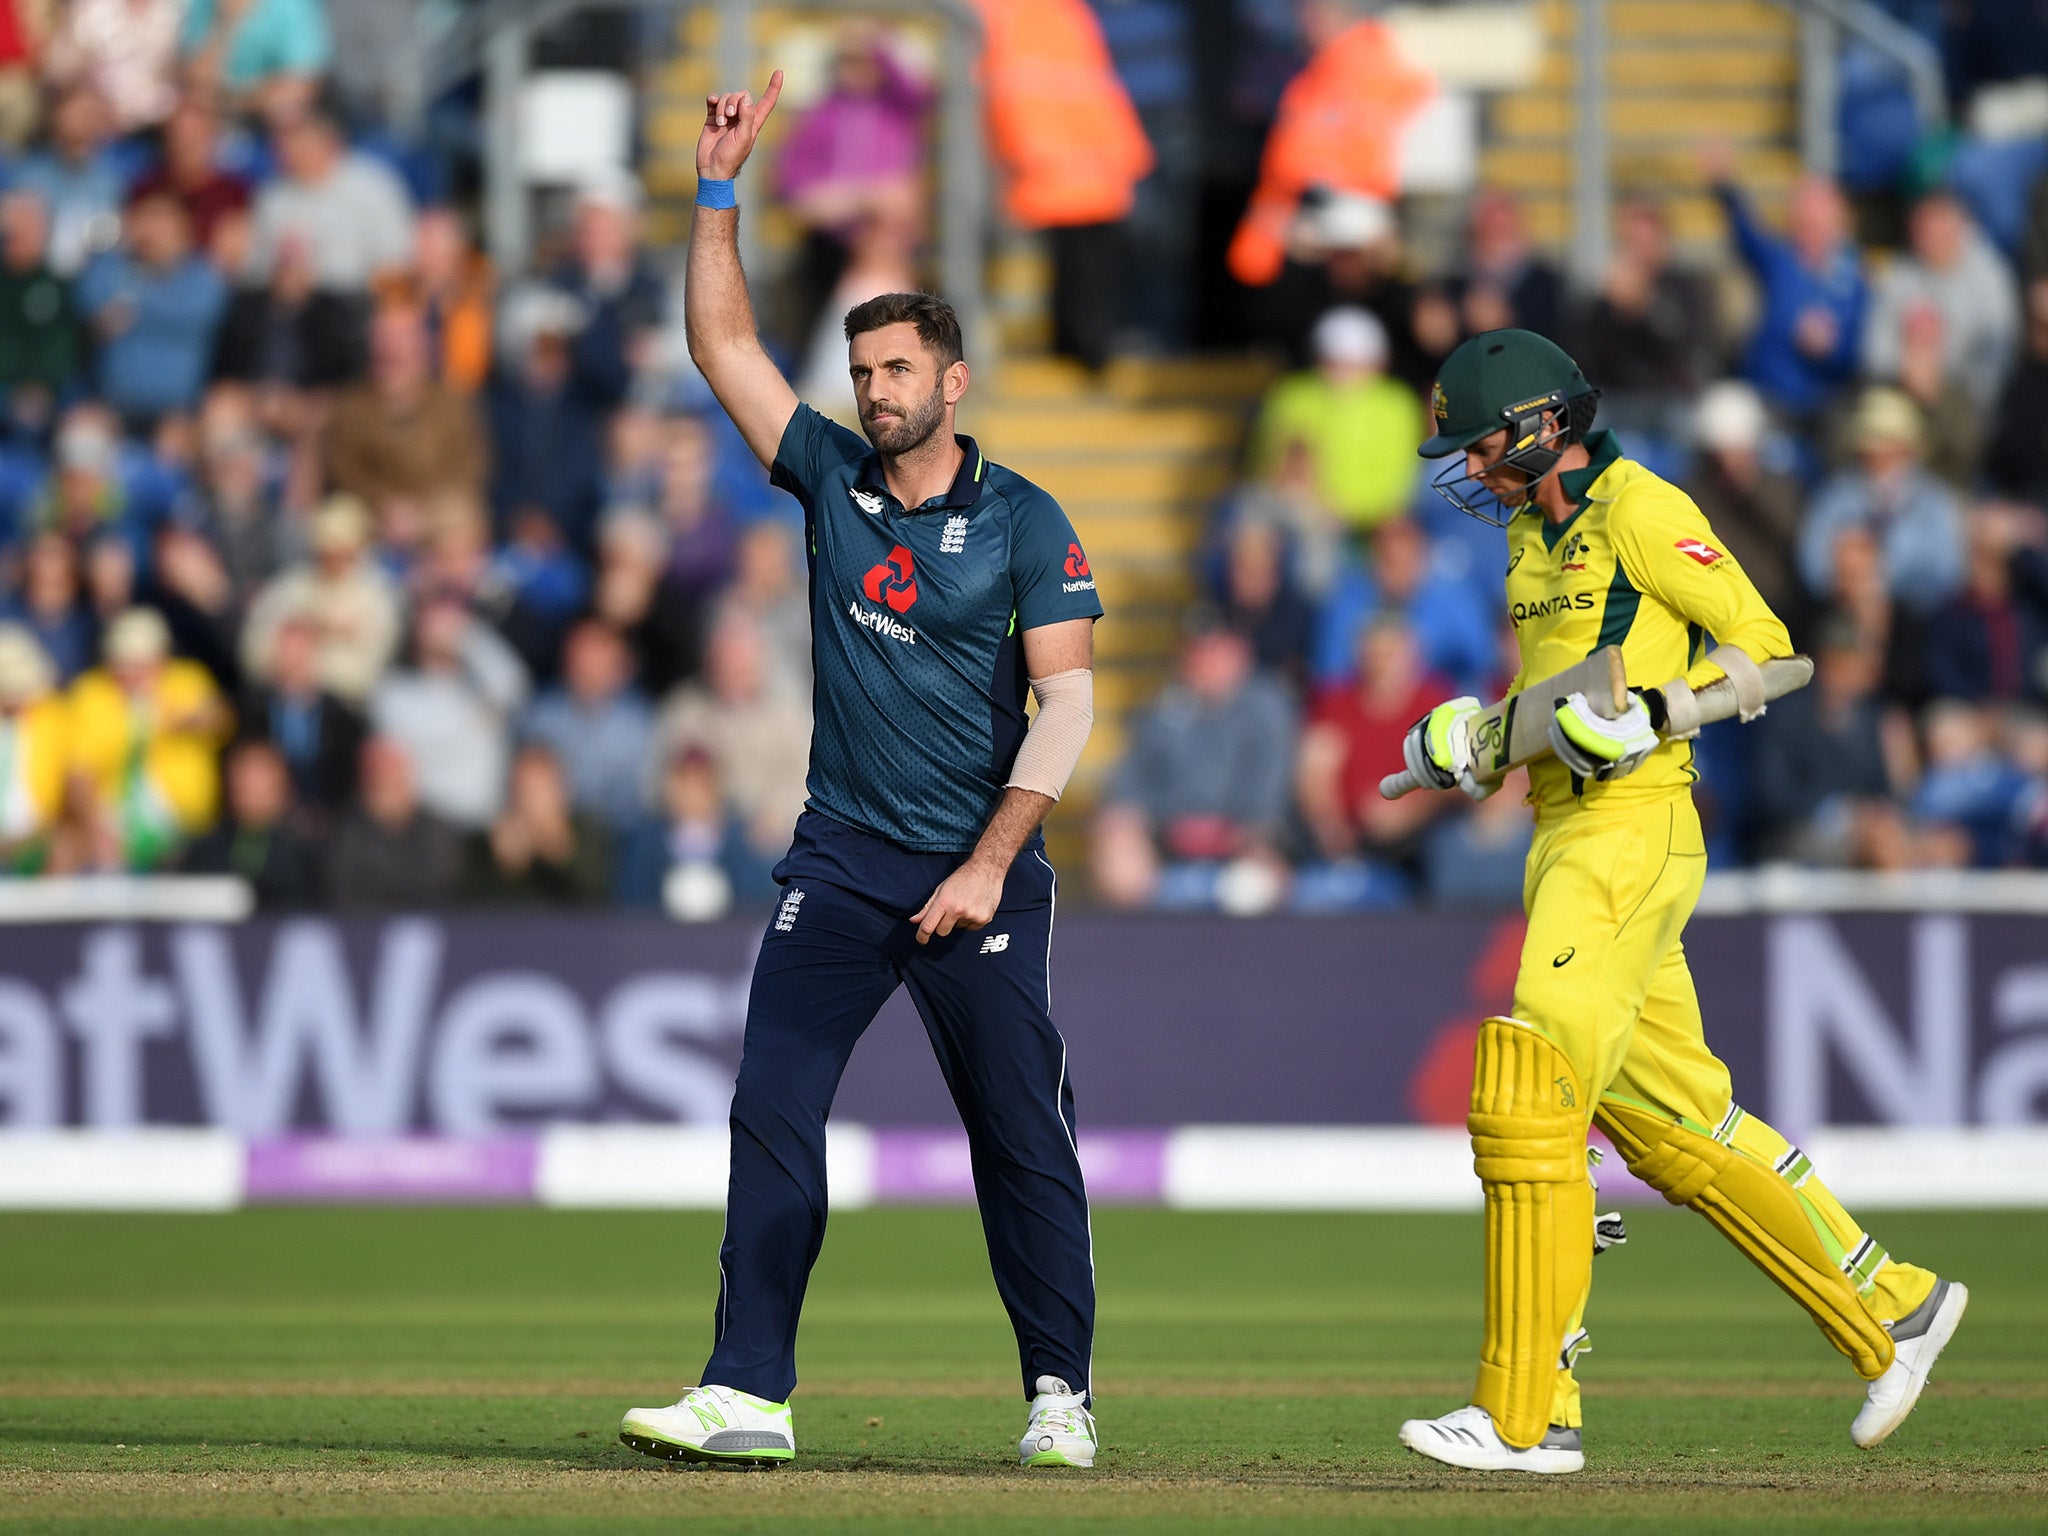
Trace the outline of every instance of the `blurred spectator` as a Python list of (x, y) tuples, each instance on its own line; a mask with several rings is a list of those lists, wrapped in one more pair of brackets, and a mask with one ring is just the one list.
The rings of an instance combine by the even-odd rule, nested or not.
[(1296, 789), (1301, 812), (1317, 852), (1327, 859), (1349, 859), (1365, 852), (1398, 859), (1413, 855), (1419, 834), (1445, 806), (1436, 796), (1413, 795), (1394, 801), (1383, 800), (1377, 790), (1382, 777), (1402, 769), (1402, 739), (1415, 721), (1456, 690), (1442, 678), (1426, 670), (1415, 635), (1397, 615), (1388, 614), (1365, 626), (1358, 635), (1355, 681), (1320, 693), (1311, 708), (1297, 758)]
[(778, 889), (772, 877), (774, 857), (751, 846), (744, 826), (727, 801), (716, 760), (707, 748), (696, 746), (677, 751), (666, 760), (660, 777), (657, 813), (642, 820), (623, 847), (616, 876), (616, 899), (634, 907), (654, 908), (666, 905), (680, 915), (716, 917), (733, 905), (764, 906), (774, 903)]
[(1323, 599), (1337, 580), (1346, 554), (1345, 528), (1324, 505), (1320, 491), (1315, 457), (1308, 444), (1297, 439), (1281, 446), (1275, 458), (1260, 474), (1239, 486), (1219, 512), (1219, 527), (1225, 534), (1236, 525), (1255, 524), (1271, 527), (1281, 536), (1288, 552), (1291, 581), (1311, 600)]
[(174, 650), (205, 667), (225, 693), (233, 696), (242, 686), (236, 648), (239, 615), (233, 601), (232, 583), (217, 552), (204, 535), (183, 522), (168, 518), (155, 526), (150, 559), (140, 595), (144, 603), (160, 612), (170, 629)]
[(1489, 609), (1475, 599), (1473, 585), (1436, 569), (1428, 533), (1412, 518), (1398, 517), (1381, 524), (1370, 536), (1371, 572), (1348, 569), (1330, 592), (1319, 618), (1312, 661), (1313, 676), (1320, 683), (1334, 683), (1353, 677), (1361, 631), (1376, 614), (1398, 615), (1413, 633), (1423, 668), (1452, 683), (1452, 689), (1488, 694), (1497, 669), (1497, 647)]
[(1896, 786), (1895, 752), (1886, 744), (1880, 695), (1881, 655), (1849, 622), (1837, 620), (1824, 627), (1817, 646), (1814, 685), (1776, 701), (1756, 725), (1750, 774), (1750, 810), (1760, 828), (1764, 856), (1834, 866), (1888, 862), (1873, 845), (1874, 839), (1893, 832), (1885, 809)]
[(95, 375), (100, 397), (123, 417), (132, 433), (147, 435), (163, 415), (194, 409), (204, 387), (229, 294), (215, 268), (192, 250), (189, 221), (182, 205), (166, 192), (150, 192), (130, 204), (126, 216), (127, 249), (107, 252), (92, 260), (77, 277), (76, 305), (98, 335)]
[(231, 748), (226, 761), (226, 814), (220, 824), (187, 847), (179, 866), (189, 874), (238, 875), (251, 884), (259, 911), (303, 910), (321, 905), (326, 895), (326, 873), (320, 844), (298, 825), (293, 814), (293, 782), (283, 758), (271, 742), (245, 738)]
[(593, 618), (571, 630), (564, 648), (561, 684), (542, 693), (529, 708), (521, 725), (521, 737), (549, 749), (559, 770), (566, 774), (575, 809), (595, 816), (611, 829), (624, 830), (645, 815), (644, 789), (654, 718), (644, 696), (632, 685), (630, 654), (616, 629)]
[(520, 509), (533, 506), (546, 514), (569, 543), (588, 548), (602, 494), (603, 444), (607, 416), (618, 403), (617, 381), (608, 372), (591, 373), (582, 366), (586, 350), (574, 344), (583, 313), (576, 300), (558, 291), (530, 287), (509, 296), (500, 321), (499, 361), (486, 392), (493, 458), (490, 500), (499, 527), (509, 526)]
[(1383, 201), (1359, 194), (1326, 194), (1304, 202), (1295, 224), (1287, 262), (1276, 282), (1253, 297), (1261, 341), (1281, 349), (1292, 363), (1312, 367), (1314, 359), (1312, 340), (1316, 322), (1334, 307), (1366, 308), (1379, 319), (1389, 339), (1389, 372), (1420, 394), (1428, 390), (1443, 356), (1460, 340), (1456, 315), (1438, 295), (1445, 322), (1434, 334), (1419, 324), (1418, 289), (1404, 274), (1399, 232), (1392, 209)]
[(657, 719), (655, 762), (666, 764), (679, 752), (698, 746), (712, 755), (736, 813), (746, 826), (749, 845), (758, 852), (779, 854), (786, 849), (797, 817), (804, 807), (811, 724), (808, 699), (796, 700), (772, 688), (768, 644), (758, 624), (743, 611), (723, 615), (708, 639), (704, 682), (683, 686), (663, 702)]
[(1385, 22), (1357, 15), (1339, 0), (1307, 0), (1297, 11), (1310, 62), (1286, 87), (1261, 157), (1258, 184), (1227, 253), (1229, 269), (1238, 282), (1257, 288), (1279, 278), (1298, 206), (1309, 189), (1318, 188), (1390, 201), (1400, 192), (1398, 149), (1402, 128), (1436, 91), (1433, 80), (1405, 58)]
[[(1482, 187), (1473, 194), (1469, 208), (1465, 268), (1456, 284), (1455, 297), (1467, 335), (1511, 326), (1532, 330), (1554, 339), (1562, 335), (1563, 282), (1556, 268), (1533, 250), (1518, 199), (1503, 189)], [(1630, 253), (1624, 245), (1624, 260), (1642, 253)]]
[(1134, 205), (1136, 185), (1154, 168), (1154, 155), (1127, 94), (1115, 74), (1097, 20), (1085, 0), (978, 0), (984, 31), (983, 98), (988, 121), (988, 152), (1004, 174), (1004, 210), (1017, 227), (1048, 233), (1053, 269), (1053, 351), (1100, 369), (1123, 325), (1127, 254), (1123, 226)]
[(1880, 539), (1891, 592), (1896, 599), (1924, 615), (1960, 586), (1964, 567), (1961, 513), (1953, 492), (1925, 470), (1921, 462), (1923, 428), (1918, 407), (1898, 390), (1879, 386), (1867, 390), (1858, 404), (1849, 435), (1855, 463), (1829, 480), (1815, 493), (1799, 542), (1799, 565), (1809, 590), (1820, 593), (1831, 589), (1830, 569), (1836, 538), (1847, 527), (1867, 527)]
[[(854, 236), (877, 206), (913, 207), (920, 194), (927, 154), (925, 123), (934, 97), (930, 85), (907, 71), (881, 31), (856, 24), (842, 31), (832, 56), (830, 89), (795, 121), (774, 166), (777, 193), (803, 230), (803, 243), (795, 259), (789, 322), (793, 337), (808, 338), (829, 314), (830, 303), (849, 261)], [(843, 337), (838, 372), (844, 373)]]
[(260, 740), (275, 748), (290, 775), (294, 800), (323, 824), (341, 813), (355, 795), (357, 764), (368, 729), (361, 714), (322, 686), (320, 675), (321, 631), (312, 613), (287, 613), (275, 628), (262, 671), (268, 681), (245, 692), (238, 717), (245, 739)]
[(103, 528), (122, 529), (131, 509), (120, 469), (121, 443), (116, 422), (102, 406), (82, 401), (65, 412), (56, 434), (51, 474), (38, 496), (34, 519), (38, 527), (50, 528), (81, 544)]
[(1726, 143), (1716, 143), (1704, 155), (1708, 177), (1723, 206), (1738, 250), (1760, 289), (1758, 319), (1745, 350), (1742, 372), (1774, 408), (1797, 420), (1810, 423), (1823, 412), (1854, 371), (1868, 297), (1859, 254), (1851, 239), (1848, 211), (1839, 187), (1829, 179), (1810, 174), (1795, 184), (1788, 201), (1788, 233), (1781, 238), (1764, 232), (1733, 179), (1734, 157)]
[[(797, 578), (801, 569), (790, 529), (782, 523), (764, 521), (747, 525), (737, 543), (735, 576), (719, 597), (720, 612), (742, 614), (752, 619), (765, 640), (769, 688), (794, 700), (808, 702), (812, 692), (810, 609), (807, 595)], [(651, 682), (644, 684), (651, 694), (663, 691)]]
[(264, 390), (267, 417), (280, 426), (290, 427), (300, 414), (295, 397), (298, 391), (330, 387), (354, 380), (362, 371), (365, 349), (365, 308), (362, 295), (320, 290), (309, 239), (299, 232), (287, 232), (278, 244), (266, 275), (244, 281), (236, 288), (220, 336), (214, 367), (217, 378), (259, 386)]
[(405, 141), (418, 137), (425, 117), (431, 40), (422, 30), (428, 13), (439, 10), (436, 0), (343, 0), (325, 7), (332, 56), (327, 76), (351, 124), (380, 126)]
[(844, 315), (855, 306), (885, 293), (913, 291), (921, 286), (914, 259), (919, 237), (919, 210), (907, 192), (893, 200), (877, 199), (852, 226), (841, 274), (820, 308), (809, 332), (795, 388), (806, 403), (847, 425), (858, 427), (859, 417), (847, 364), (848, 350), (843, 327)]
[(1683, 434), (1682, 412), (1715, 368), (1717, 304), (1707, 277), (1674, 264), (1670, 224), (1663, 204), (1641, 194), (1623, 200), (1616, 214), (1616, 248), (1598, 293), (1584, 314), (1583, 335), (1575, 354), (1589, 377), (1602, 381), (1601, 418), (1623, 434), (1633, 427), (1671, 438)]
[(162, 867), (186, 839), (210, 827), (217, 816), (219, 787), (216, 754), (232, 729), (232, 716), (204, 668), (169, 655), (170, 635), (162, 618), (152, 610), (136, 608), (119, 615), (106, 631), (103, 667), (87, 673), (72, 687), (70, 705), (72, 762), (92, 783), (101, 813), (117, 836), (126, 868), (141, 871)]
[(1942, 370), (1958, 379), (1981, 411), (1994, 405), (2012, 361), (2019, 332), (2019, 307), (2014, 277), (1953, 194), (1936, 190), (1915, 203), (1909, 222), (1910, 251), (1891, 264), (1875, 283), (1861, 341), (1865, 372), (1880, 380), (1900, 380), (1907, 346), (1907, 328), (1920, 310), (1932, 310), (1938, 317)]
[(424, 208), (417, 214), (411, 276), (429, 328), (434, 373), (443, 385), (463, 395), (473, 395), (487, 379), (492, 359), (494, 311), (494, 275), (490, 261), (476, 250), (461, 216), (450, 208)]
[(1748, 383), (1726, 379), (1708, 386), (1699, 396), (1693, 413), (1691, 436), (1698, 452), (1684, 483), (1728, 553), (1734, 557), (1776, 614), (1797, 629), (1806, 602), (1797, 575), (1794, 555), (1804, 508), (1803, 494), (1795, 477), (1766, 463), (1767, 414), (1760, 394)]
[(422, 537), (410, 585), (415, 592), (436, 592), (458, 598), (469, 610), (484, 620), (509, 643), (528, 673), (534, 676), (551, 676), (558, 665), (562, 626), (534, 608), (504, 574), (505, 558), (491, 545), (488, 519), (475, 497), (443, 491), (427, 503), (422, 512)]
[(1878, 533), (1868, 526), (1845, 527), (1833, 541), (1832, 584), (1825, 595), (1827, 614), (1852, 626), (1859, 642), (1881, 658), (1881, 691), (1887, 700), (1915, 708), (1926, 698), (1923, 618), (1912, 610), (1893, 601)]
[(1289, 443), (1305, 443), (1316, 462), (1322, 502), (1337, 516), (1356, 527), (1368, 527), (1402, 512), (1417, 476), (1414, 446), (1426, 434), (1421, 404), (1407, 387), (1385, 376), (1389, 348), (1384, 327), (1368, 310), (1341, 307), (1328, 313), (1317, 324), (1314, 341), (1317, 369), (1283, 378), (1266, 396), (1255, 428), (1252, 461), (1256, 472), (1269, 475)]
[(1138, 184), (1127, 230), (1133, 272), (1143, 276), (1131, 290), (1128, 320), (1137, 341), (1156, 352), (1180, 352), (1189, 344), (1188, 312), (1195, 227), (1195, 190), (1201, 168), (1191, 19), (1187, 7), (1172, 0), (1091, 0), (1113, 65), (1156, 156), (1153, 170)]
[(363, 745), (359, 772), (361, 787), (358, 803), (336, 831), (329, 854), (330, 892), (334, 905), (345, 910), (428, 909), (443, 905), (455, 892), (462, 868), (462, 844), (454, 831), (422, 807), (408, 750), (397, 741), (377, 736)]
[(677, 589), (698, 600), (727, 581), (732, 569), (735, 531), (732, 513), (714, 488), (715, 454), (711, 424), (701, 415), (682, 413), (664, 417), (660, 435), (661, 451), (653, 469), (649, 509), (658, 517), (668, 553), (668, 574)]
[(48, 660), (29, 632), (10, 624), (0, 626), (0, 757), (9, 767), (0, 778), (0, 872), (17, 875), (38, 872), (47, 857), (49, 835), (62, 810), (69, 753), (67, 709), (54, 690), (56, 679)]
[(11, 433), (37, 438), (49, 429), (62, 396), (78, 374), (80, 362), (79, 328), (69, 284), (47, 261), (48, 215), (41, 198), (32, 192), (16, 191), (0, 196), (0, 389), (5, 391), (5, 421)]
[(1975, 482), (1986, 418), (1983, 406), (1972, 397), (1966, 383), (1951, 370), (1944, 339), (1947, 325), (1940, 312), (1928, 304), (1908, 309), (1901, 320), (1897, 386), (1920, 408), (1925, 429), (1925, 461), (1931, 471), (1954, 486), (1965, 489)]
[(471, 837), (463, 887), (467, 898), (492, 906), (583, 906), (603, 900), (610, 881), (605, 827), (594, 817), (573, 808), (563, 765), (547, 746), (531, 742), (519, 749), (511, 764), (504, 808), (486, 832)]
[(369, 516), (358, 500), (338, 495), (325, 502), (313, 516), (311, 530), (312, 562), (288, 568), (262, 588), (251, 605), (243, 637), (243, 664), (254, 678), (265, 678), (264, 660), (271, 653), (274, 631), (288, 614), (310, 614), (320, 629), (322, 684), (347, 702), (360, 706), (369, 696), (397, 646), (401, 616), (388, 582), (368, 556)]
[(1424, 880), (1430, 903), (1438, 908), (1511, 909), (1521, 906), (1534, 822), (1525, 804), (1528, 791), (1526, 769), (1510, 771), (1490, 798), (1463, 815), (1440, 818), (1430, 830), (1423, 847)]
[[(248, 209), (252, 192), (243, 177), (220, 167), (220, 122), (204, 100), (189, 97), (179, 102), (163, 124), (161, 162), (138, 179), (131, 192), (131, 201), (166, 192), (180, 203), (189, 218), (193, 244), (200, 252), (212, 255), (222, 222)], [(110, 0), (121, 5), (127, 0)]]
[(2026, 346), (1999, 405), (1985, 457), (1984, 474), (1996, 492), (2048, 507), (2048, 421), (2048, 276), (2035, 278), (2028, 286)]
[(199, 440), (191, 491), (180, 512), (213, 543), (224, 564), (237, 610), (245, 610), (260, 588), (284, 567), (290, 555), (291, 534), (281, 509), (279, 476), (257, 418), (254, 394), (237, 384), (218, 384), (208, 392), (199, 412)]
[(49, 213), (48, 261), (54, 270), (67, 277), (75, 275), (92, 255), (111, 248), (118, 240), (124, 187), (123, 176), (108, 146), (110, 131), (104, 102), (93, 88), (80, 85), (61, 92), (50, 107), (48, 147), (25, 156), (14, 169), (11, 190), (35, 194)]
[(1181, 655), (1178, 679), (1133, 717), (1125, 754), (1115, 772), (1096, 826), (1097, 889), (1115, 905), (1136, 905), (1148, 899), (1158, 876), (1152, 859), (1206, 863), (1246, 857), (1270, 858), (1285, 829), (1295, 711), (1282, 685), (1255, 673), (1250, 645), (1211, 615), (1198, 615)]
[(432, 591), (421, 598), (415, 614), (409, 663), (388, 673), (378, 685), (368, 711), (375, 731), (404, 747), (417, 772), (419, 800), (437, 817), (466, 832), (489, 826), (502, 807), (510, 725), (526, 699), (529, 685), (525, 668), (506, 642), (453, 595)]
[(326, 459), (330, 486), (380, 509), (391, 498), (422, 498), (443, 487), (480, 492), (486, 472), (485, 446), (474, 409), (467, 400), (434, 378), (426, 316), (418, 307), (392, 303), (379, 310), (370, 330), (370, 378), (338, 396), (327, 430)]
[(19, 588), (0, 601), (0, 612), (14, 632), (18, 627), (36, 646), (46, 665), (53, 666), (56, 686), (67, 685), (93, 663), (97, 641), (96, 629), (81, 602), (78, 551), (70, 540), (54, 532), (43, 532), (32, 537), (23, 555)]
[(1295, 589), (1286, 566), (1284, 544), (1280, 532), (1267, 522), (1241, 522), (1231, 530), (1225, 551), (1220, 609), (1225, 626), (1244, 637), (1252, 648), (1255, 665), (1299, 693), (1305, 687), (1309, 650), (1314, 622), (1313, 610)]
[(328, 61), (330, 44), (321, 0), (188, 0), (180, 42), (190, 80), (200, 92), (217, 92), (236, 105), (287, 108), (310, 101), (315, 82)]
[(624, 398), (632, 370), (640, 365), (654, 333), (662, 327), (667, 309), (667, 285), (640, 243), (640, 216), (644, 192), (637, 177), (627, 170), (589, 177), (576, 188), (569, 257), (550, 275), (551, 286), (577, 301), (580, 325), (573, 340), (580, 370), (588, 376), (610, 380), (616, 403)]
[(52, 86), (61, 89), (80, 84), (96, 92), (107, 105), (115, 132), (130, 134), (156, 127), (170, 113), (176, 100), (174, 77), (184, 0), (65, 0), (44, 53), (44, 73)]
[[(1948, 830), (1959, 839), (1959, 862), (1994, 868), (2006, 864), (2018, 850), (2032, 788), (2025, 774), (1998, 753), (1995, 718), (1987, 708), (1958, 700), (1937, 700), (1927, 711), (1923, 725), (1926, 748), (1926, 768), (1908, 801), (1909, 814), (1931, 829)], [(1937, 857), (1927, 857), (1925, 862), (1944, 862)]]
[[(667, 542), (661, 524), (648, 514), (628, 509), (609, 514), (600, 526), (598, 569), (593, 596), (594, 615), (622, 637), (631, 655), (632, 673), (647, 696), (658, 697), (696, 671), (701, 659), (702, 608), (697, 596), (681, 587), (667, 570)], [(778, 526), (765, 524), (756, 526), (781, 533)]]
[(43, 108), (38, 56), (50, 26), (44, 0), (0, 0), (0, 151), (17, 151), (35, 130)]
[[(256, 198), (249, 275), (258, 281), (271, 277), (285, 245), (295, 237), (305, 245), (316, 289), (352, 296), (364, 295), (379, 276), (402, 268), (412, 253), (413, 233), (410, 198), (395, 174), (379, 162), (348, 147), (332, 117), (310, 105), (279, 118), (272, 134), (280, 175), (265, 185)], [(282, 0), (257, 0), (259, 9)]]
[(2025, 698), (2048, 699), (2048, 560), (2040, 546), (2040, 514), (1988, 503), (1968, 516), (1968, 564), (1963, 589), (1929, 619), (1925, 637), (1926, 681), (1934, 695), (1971, 701), (2018, 701)]

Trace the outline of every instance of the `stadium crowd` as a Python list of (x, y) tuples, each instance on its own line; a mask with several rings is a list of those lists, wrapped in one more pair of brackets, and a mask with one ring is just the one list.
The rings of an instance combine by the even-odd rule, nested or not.
[[(769, 875), (803, 799), (809, 720), (808, 618), (796, 504), (771, 488), (686, 361), (671, 257), (641, 240), (641, 186), (625, 171), (585, 178), (527, 273), (498, 273), (476, 247), (442, 149), (388, 69), (422, 6), (309, 0), (0, 0), (0, 859), (11, 873), (238, 872), (267, 907), (625, 903), (706, 915), (774, 898)], [(1262, 402), (1240, 485), (1219, 510), (1174, 683), (1136, 715), (1092, 826), (1095, 894), (1111, 904), (1512, 902), (1528, 830), (1516, 797), (1376, 799), (1407, 724), (1445, 693), (1500, 689), (1513, 651), (1497, 624), (1500, 535), (1432, 497), (1413, 454), (1434, 362), (1472, 330), (1527, 324), (1576, 348), (1627, 451), (1681, 480), (1820, 665), (1818, 683), (1749, 731), (1710, 731), (1700, 753), (1719, 859), (1897, 866), (2048, 864), (2048, 194), (1977, 177), (2032, 218), (1990, 220), (1980, 196), (1928, 179), (1895, 254), (1863, 249), (1842, 188), (1810, 178), (1791, 195), (1784, 229), (1757, 215), (1721, 150), (1705, 156), (1754, 298), (1746, 325), (1723, 324), (1721, 276), (1680, 260), (1656, 200), (1626, 199), (1602, 290), (1577, 303), (1502, 193), (1475, 194), (1453, 266), (1428, 271), (1407, 247), (1392, 198), (1310, 192), (1270, 242), (1268, 188), (1240, 189), (1217, 227), (1213, 146), (1194, 131), (1204, 48), (1171, 0), (1043, 0), (1043, 25), (991, 16), (990, 129), (1012, 222), (1049, 232), (1056, 345), (1098, 366), (1112, 349), (1211, 345), (1207, 267), (1251, 270), (1234, 337), (1298, 362)], [(761, 181), (802, 233), (763, 323), (807, 398), (849, 407), (836, 324), (847, 305), (919, 281), (933, 90), (881, 32), (851, 28)], [(1295, 87), (1324, 80), (1371, 25), (1331, 0), (1250, 9), (1234, 108), (1263, 135)], [(1081, 163), (1019, 139), (1037, 122), (1060, 134), (1115, 130), (1087, 185), (1031, 181), (1029, 166)], [(1060, 80), (1092, 106), (1049, 117), (1005, 81)]]

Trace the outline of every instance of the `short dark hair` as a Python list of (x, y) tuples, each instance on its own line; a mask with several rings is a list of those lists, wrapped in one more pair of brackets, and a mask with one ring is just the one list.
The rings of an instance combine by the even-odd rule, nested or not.
[(941, 370), (965, 359), (960, 319), (952, 306), (938, 295), (922, 292), (887, 293), (860, 303), (847, 312), (844, 323), (845, 337), (850, 342), (859, 335), (904, 322), (914, 325), (921, 342), (933, 353)]

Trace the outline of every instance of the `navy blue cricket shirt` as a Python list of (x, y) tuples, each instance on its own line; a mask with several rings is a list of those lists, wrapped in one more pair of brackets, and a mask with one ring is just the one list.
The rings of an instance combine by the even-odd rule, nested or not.
[(814, 725), (807, 787), (809, 809), (914, 853), (962, 853), (972, 849), (996, 809), (1026, 727), (1027, 678), (1019, 635), (1026, 630), (1103, 613), (1085, 554), (1062, 508), (1020, 475), (986, 461), (971, 438), (958, 437), (965, 459), (948, 492), (908, 510), (885, 487), (879, 454), (860, 436), (800, 404), (781, 440), (770, 478), (801, 501), (806, 518), (814, 665)]

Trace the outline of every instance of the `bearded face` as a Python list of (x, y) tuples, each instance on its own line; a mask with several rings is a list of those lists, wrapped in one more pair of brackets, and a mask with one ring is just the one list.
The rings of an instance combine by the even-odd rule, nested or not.
[(868, 402), (862, 409), (862, 427), (871, 445), (883, 454), (898, 456), (911, 452), (923, 445), (943, 423), (945, 415), (944, 387), (941, 381), (921, 400), (905, 403), (893, 400)]

